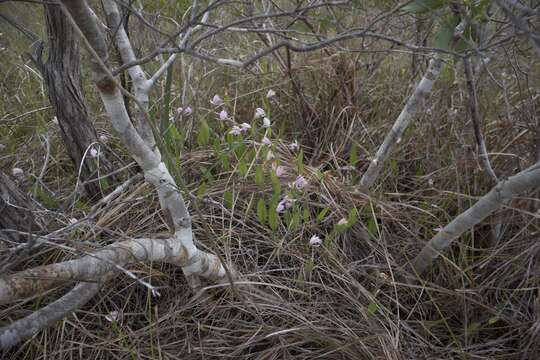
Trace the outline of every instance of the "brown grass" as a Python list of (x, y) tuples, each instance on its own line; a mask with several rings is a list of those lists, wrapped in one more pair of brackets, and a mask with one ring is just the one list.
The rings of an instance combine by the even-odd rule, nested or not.
[[(194, 83), (191, 105), (197, 109), (195, 120), (178, 125), (187, 132), (186, 146), (176, 158), (177, 170), (187, 185), (197, 239), (202, 246), (218, 252), (241, 273), (243, 283), (231, 288), (210, 284), (196, 293), (188, 287), (180, 270), (170, 265), (142, 264), (129, 268), (139, 277), (161, 289), (161, 297), (153, 298), (149, 291), (121, 274), (83, 308), (4, 355), (4, 359), (210, 359), (215, 358), (254, 359), (534, 359), (540, 352), (540, 257), (538, 209), (538, 190), (519, 198), (461, 238), (418, 286), (401, 281), (402, 267), (441, 226), (466, 209), (491, 186), (478, 161), (472, 129), (466, 113), (466, 97), (460, 65), (454, 79), (442, 78), (424, 109), (411, 126), (371, 196), (359, 193), (356, 183), (411, 90), (408, 60), (404, 55), (384, 53), (346, 55), (332, 50), (332, 56), (317, 54), (295, 56), (293, 75), (304, 96), (298, 96), (290, 79), (275, 63), (267, 71), (235, 72)], [(245, 178), (232, 169), (223, 169), (211, 145), (200, 147), (195, 142), (199, 122), (213, 93), (228, 94), (234, 101), (237, 119), (249, 119), (270, 87), (278, 92), (277, 102), (272, 105), (272, 119), (282, 141), (276, 151), (282, 165), (295, 174), (295, 156), (285, 145), (296, 138), (303, 147), (305, 162), (304, 175), (310, 184), (297, 201), (310, 217), (291, 230), (282, 221), (275, 233), (257, 219), (256, 206), (258, 198), (271, 199), (271, 182), (256, 186), (252, 174)], [(506, 70), (507, 97), (510, 108), (505, 108), (504, 95), (484, 73), (478, 84), (484, 133), (495, 171), (501, 178), (515, 173), (534, 161), (539, 112), (538, 94), (530, 93), (538, 83), (534, 65), (530, 75)], [(77, 250), (73, 253), (47, 246), (24, 256), (17, 269), (58, 261), (118, 239), (167, 232), (156, 196), (146, 184), (138, 183), (98, 213), (95, 219), (59, 233), (56, 240)], [(49, 210), (42, 206), (39, 215), (52, 231), (68, 224), (70, 218), (84, 219), (91, 203), (71, 198), (75, 182), (73, 169), (50, 122), (50, 109), (17, 121), (0, 120), (0, 143), (10, 138), (25, 139), (16, 152), (1, 152), (0, 163), (4, 169), (20, 166), (29, 174), (21, 186), (33, 186), (31, 174), (40, 173), (42, 145), (25, 127), (42, 132), (45, 127), (53, 142), (52, 160), (43, 181), (58, 205)], [(0, 308), (0, 325), (9, 324), (62, 294), (57, 289), (44, 297)], [(310, 248), (308, 242), (312, 235), (328, 236), (334, 225), (354, 207), (358, 209), (361, 221), (318, 248)], [(39, 105), (47, 102), (30, 90), (35, 79), (11, 79), (8, 85), (21, 81), (20, 96), (39, 98)], [(492, 70), (510, 68), (523, 60), (512, 46), (507, 48), (517, 56), (499, 59)], [(352, 144), (357, 145), (359, 164), (347, 171)], [(202, 200), (195, 195), (208, 170), (211, 174)], [(193, 62), (194, 73), (206, 74), (213, 66)], [(503, 221), (501, 238), (491, 236), (491, 224)], [(3, 97), (3, 109), (18, 109), (11, 95)], [(96, 110), (98, 132), (110, 132)], [(227, 191), (233, 194), (233, 205), (225, 206), (224, 195)], [(111, 134), (113, 150), (126, 159)], [(113, 311), (120, 313), (116, 322), (105, 320)], [(322, 220), (316, 218), (324, 208), (329, 210)], [(215, 135), (220, 129), (210, 120)], [(175, 97), (173, 108), (183, 104)]]

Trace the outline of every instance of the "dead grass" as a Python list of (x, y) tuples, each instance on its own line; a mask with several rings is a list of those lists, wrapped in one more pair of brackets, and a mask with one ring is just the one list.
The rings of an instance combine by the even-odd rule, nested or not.
[[(211, 284), (196, 293), (189, 289), (179, 268), (160, 264), (140, 264), (131, 268), (136, 275), (161, 289), (161, 297), (153, 298), (148, 290), (124, 276), (118, 276), (82, 309), (3, 356), (7, 359), (215, 359), (534, 359), (540, 351), (540, 256), (538, 210), (538, 191), (519, 198), (461, 238), (418, 286), (402, 282), (402, 267), (441, 226), (466, 209), (492, 186), (478, 164), (471, 125), (467, 122), (465, 94), (460, 83), (444, 79), (439, 82), (424, 111), (411, 126), (374, 191), (370, 196), (360, 193), (355, 184), (404, 102), (411, 81), (405, 56), (382, 54), (325, 57), (320, 54), (297, 58), (293, 77), (302, 90), (301, 98), (290, 81), (276, 66), (263, 73), (233, 73), (215, 83), (198, 81), (190, 105), (199, 109), (201, 118), (213, 93), (228, 94), (234, 103), (238, 119), (249, 118), (270, 87), (279, 93), (271, 115), (282, 142), (275, 153), (291, 174), (296, 172), (295, 155), (285, 148), (287, 143), (297, 138), (304, 151), (304, 175), (310, 183), (297, 202), (308, 215), (295, 227), (289, 227), (283, 217), (275, 233), (257, 217), (256, 200), (273, 196), (271, 181), (259, 186), (233, 169), (223, 169), (211, 145), (199, 147), (195, 141), (199, 124), (195, 119), (178, 126), (189, 135), (175, 162), (189, 190), (196, 237), (202, 246), (218, 252), (244, 276), (233, 289)], [(532, 78), (516, 73), (507, 78), (509, 110), (504, 108), (504, 95), (484, 75), (479, 86), (486, 139), (496, 173), (507, 177), (532, 162), (539, 115), (538, 95), (527, 93), (533, 89)], [(18, 269), (61, 260), (122, 238), (167, 232), (155, 195), (148, 186), (138, 182), (88, 222), (59, 232), (56, 240), (75, 249), (72, 253), (47, 246), (22, 258)], [(70, 218), (84, 219), (91, 204), (70, 197), (76, 182), (55, 130), (49, 130), (54, 142), (52, 161), (43, 180), (57, 204), (39, 213), (52, 231), (68, 224)], [(1, 165), (8, 170), (17, 164), (30, 174), (38, 173), (43, 159), (34, 155), (43, 147), (34, 135), (15, 153), (1, 153)], [(0, 324), (8, 324), (60, 295), (55, 290), (45, 297), (0, 308)], [(335, 224), (354, 208), (358, 209), (360, 222), (329, 239)], [(45, 117), (1, 124), (3, 141), (24, 126), (34, 126)], [(326, 238), (324, 246), (311, 249), (308, 238), (316, 234)], [(357, 145), (359, 162), (348, 169), (352, 144)], [(501, 237), (493, 238), (490, 224), (503, 221)], [(207, 183), (203, 198), (196, 196), (203, 179)], [(208, 65), (194, 65), (194, 73), (203, 74)], [(507, 57), (498, 67), (509, 67), (513, 60)], [(225, 204), (226, 191), (232, 193), (232, 204)], [(101, 120), (97, 123), (101, 133), (109, 131)], [(122, 156), (111, 134), (112, 149)], [(172, 108), (183, 105), (177, 95)], [(106, 319), (116, 312), (116, 321)], [(285, 189), (290, 179), (281, 181)]]

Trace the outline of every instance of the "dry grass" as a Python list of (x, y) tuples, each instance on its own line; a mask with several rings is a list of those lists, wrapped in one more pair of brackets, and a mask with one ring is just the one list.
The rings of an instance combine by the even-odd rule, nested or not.
[[(142, 264), (130, 267), (136, 275), (161, 289), (161, 297), (153, 298), (149, 291), (121, 274), (83, 308), (5, 355), (4, 359), (210, 359), (214, 358), (269, 359), (535, 359), (540, 351), (540, 257), (538, 209), (538, 191), (512, 201), (508, 206), (461, 238), (418, 286), (401, 281), (402, 267), (436, 231), (492, 187), (478, 163), (472, 129), (466, 114), (466, 99), (461, 74), (441, 79), (422, 114), (413, 123), (371, 196), (360, 193), (355, 185), (411, 89), (406, 56), (399, 54), (346, 55), (335, 53), (295, 57), (294, 78), (303, 91), (300, 97), (290, 79), (275, 65), (263, 72), (232, 73), (193, 85), (195, 118), (178, 126), (186, 132), (186, 143), (173, 160), (188, 189), (196, 236), (201, 245), (219, 253), (243, 275), (242, 283), (230, 288), (210, 284), (196, 294), (187, 285), (180, 270), (170, 265)], [(304, 151), (304, 175), (309, 183), (296, 204), (308, 213), (297, 226), (287, 226), (284, 216), (275, 233), (257, 218), (257, 199), (271, 200), (272, 184), (255, 185), (253, 175), (239, 176), (234, 158), (229, 169), (223, 169), (211, 145), (198, 146), (194, 140), (209, 99), (214, 93), (229, 94), (238, 119), (249, 118), (270, 87), (278, 92), (277, 102), (272, 104), (272, 120), (281, 140), (275, 154), (292, 175), (297, 172), (296, 155), (286, 148), (287, 143), (297, 138)], [(485, 135), (496, 173), (508, 177), (534, 160), (539, 113), (538, 94), (534, 94), (534, 65), (529, 76), (517, 72), (506, 76), (508, 109), (503, 95), (485, 74), (479, 84)], [(156, 197), (148, 186), (138, 182), (89, 221), (60, 232), (56, 240), (77, 250), (70, 252), (47, 246), (23, 257), (17, 269), (58, 261), (124, 237), (133, 237), (166, 232)], [(43, 144), (25, 128), (46, 130), (53, 142), (52, 159), (43, 182), (57, 204), (41, 208), (40, 215), (51, 231), (69, 224), (69, 218), (84, 219), (92, 202), (71, 197), (76, 179), (57, 132), (48, 121), (49, 109), (34, 117), (0, 123), (1, 142), (24, 131), (17, 152), (1, 152), (0, 163), (4, 169), (20, 166), (29, 174), (21, 186), (33, 186), (31, 174), (38, 174), (43, 158), (30, 154), (42, 153)], [(44, 297), (0, 308), (0, 324), (6, 324), (29, 313), (62, 293), (57, 289)], [(354, 208), (358, 209), (360, 221), (346, 231), (330, 236), (336, 223)], [(46, 99), (29, 92), (33, 79), (14, 79), (21, 84), (18, 96), (36, 96), (43, 105)], [(326, 238), (323, 247), (311, 248), (307, 242), (314, 233)], [(353, 144), (358, 148), (358, 162), (353, 169), (347, 169)], [(509, 57), (494, 66), (505, 69), (524, 59)], [(194, 63), (194, 73), (211, 75), (209, 65)], [(503, 222), (501, 237), (491, 236), (491, 224)], [(3, 99), (4, 108), (17, 109), (11, 94)], [(109, 131), (96, 109), (100, 134)], [(203, 180), (207, 183), (202, 199), (196, 195)], [(126, 159), (113, 139), (112, 150)], [(113, 311), (119, 313), (116, 322), (107, 320)], [(232, 194), (232, 204), (225, 204), (226, 191)], [(213, 135), (223, 131), (213, 123)], [(174, 96), (173, 108), (183, 104)]]

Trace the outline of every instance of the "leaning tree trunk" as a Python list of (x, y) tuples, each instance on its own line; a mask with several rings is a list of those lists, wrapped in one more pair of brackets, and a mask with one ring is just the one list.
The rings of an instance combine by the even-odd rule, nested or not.
[(34, 207), (28, 196), (20, 190), (16, 183), (9, 178), (9, 176), (0, 171), (0, 242), (6, 240), (16, 242), (25, 242), (26, 236), (20, 234), (18, 231), (25, 232), (31, 232), (39, 229), (33, 214)]
[[(51, 104), (53, 108), (61, 130), (61, 135), (70, 157), (76, 166), (77, 175), (80, 171), (81, 181), (85, 182), (84, 188), (88, 196), (92, 197), (100, 192), (100, 185), (98, 181), (86, 182), (95, 178), (97, 174), (97, 161), (90, 157), (87, 151), (92, 144), (98, 141), (96, 131), (89, 117), (82, 89), (79, 59), (79, 45), (77, 36), (59, 6), (55, 5), (45, 5), (46, 24), (49, 41), (48, 61), (40, 66), (45, 79)], [(104, 158), (100, 156), (99, 165), (103, 173), (107, 172), (107, 163)], [(83, 157), (86, 151), (86, 158)]]

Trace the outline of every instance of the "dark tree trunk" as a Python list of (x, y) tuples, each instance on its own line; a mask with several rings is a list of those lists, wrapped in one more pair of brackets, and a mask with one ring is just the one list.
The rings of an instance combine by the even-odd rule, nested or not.
[(14, 230), (25, 232), (32, 232), (40, 229), (34, 217), (34, 207), (32, 202), (29, 197), (18, 188), (17, 184), (13, 181), (4, 173), (0, 170), (0, 241), (7, 240), (21, 243), (26, 241), (27, 237), (18, 233)]
[[(46, 23), (48, 38), (48, 61), (40, 66), (46, 82), (50, 101), (55, 113), (60, 127), (63, 140), (68, 152), (76, 167), (76, 174), (81, 169), (81, 178), (83, 182), (96, 178), (97, 172), (97, 160), (90, 157), (88, 153), (81, 168), (83, 156), (90, 145), (98, 141), (96, 131), (89, 117), (82, 89), (79, 56), (79, 45), (76, 33), (62, 12), (60, 6), (54, 5), (45, 5)], [(100, 185), (98, 181), (85, 184), (84, 188), (88, 196), (92, 197), (100, 193)], [(109, 167), (105, 159), (101, 157), (99, 163), (101, 170), (101, 174), (107, 173)]]

